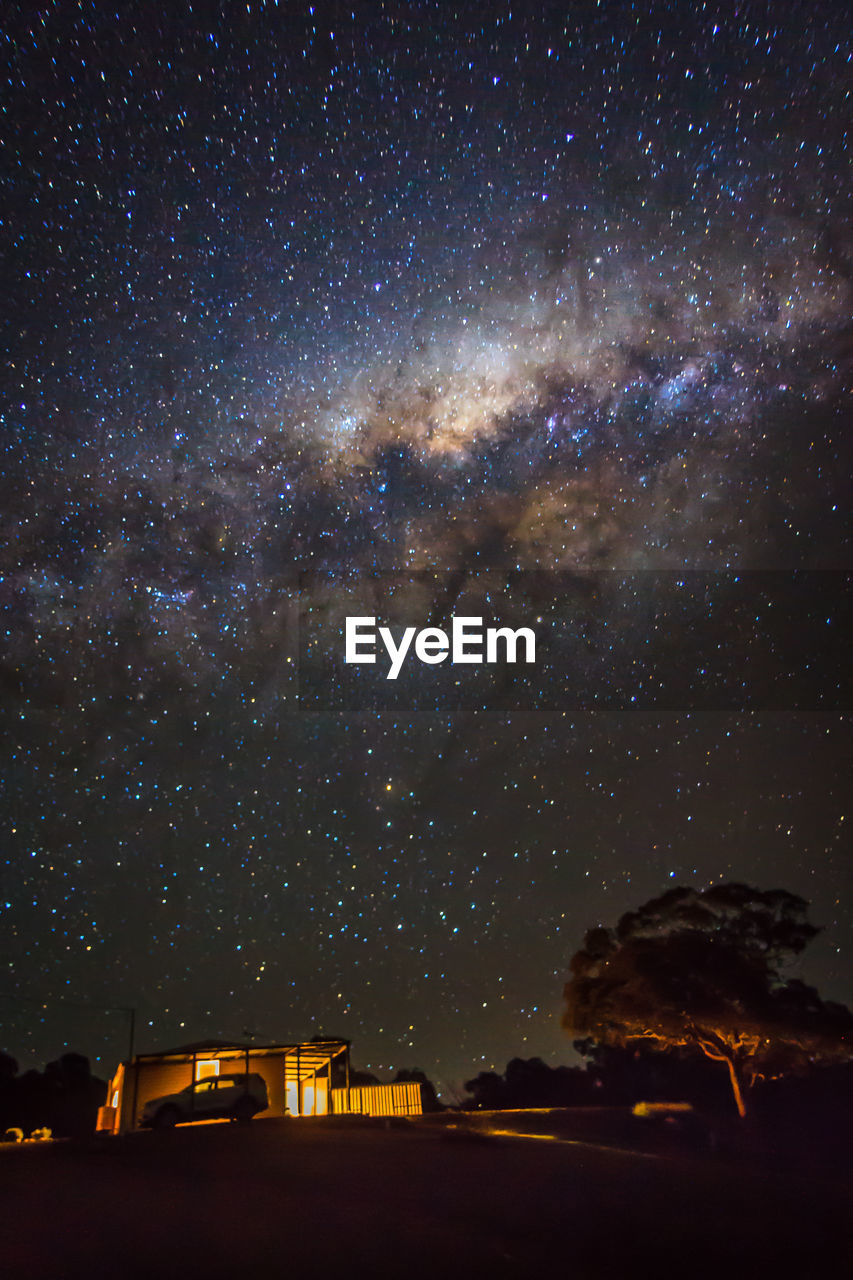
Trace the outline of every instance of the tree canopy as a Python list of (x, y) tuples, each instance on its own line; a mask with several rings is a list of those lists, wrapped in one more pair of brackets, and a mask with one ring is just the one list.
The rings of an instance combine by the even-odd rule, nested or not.
[(759, 1078), (773, 1078), (815, 1062), (853, 1056), (853, 1017), (844, 1006), (823, 1001), (815, 990), (788, 974), (789, 966), (820, 930), (808, 921), (806, 901), (782, 889), (762, 891), (737, 882), (700, 890), (680, 886), (622, 916), (614, 929), (599, 927), (590, 930), (570, 963), (571, 976), (565, 987), (566, 1010), (562, 1024), (573, 1035), (589, 1036), (603, 1044), (653, 1043), (662, 1049), (692, 1048), (727, 1066), (737, 1111), (746, 1115), (746, 1093)]
[(578, 1067), (557, 1066), (553, 1068), (537, 1057), (526, 1060), (516, 1057), (509, 1061), (503, 1075), (490, 1071), (482, 1072), (463, 1085), (469, 1097), (465, 1105), (472, 1109), (493, 1110), (524, 1108), (573, 1106), (591, 1101), (594, 1081), (590, 1073)]

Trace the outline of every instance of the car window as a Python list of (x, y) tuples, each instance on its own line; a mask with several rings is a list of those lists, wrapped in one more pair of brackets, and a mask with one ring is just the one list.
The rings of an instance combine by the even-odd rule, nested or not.
[(194, 1087), (196, 1093), (200, 1093), (212, 1090), (216, 1085), (216, 1078), (197, 1081)]

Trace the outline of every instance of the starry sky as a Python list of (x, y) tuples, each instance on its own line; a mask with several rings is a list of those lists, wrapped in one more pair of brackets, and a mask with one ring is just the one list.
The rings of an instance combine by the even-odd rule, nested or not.
[[(802, 973), (835, 1000), (853, 998), (850, 851), (849, 495), (853, 293), (850, 150), (853, 53), (843, 4), (441, 3), (174, 5), (48, 1), (8, 6), (2, 44), (0, 652), (2, 779), (0, 1040), (26, 1067), (78, 1049), (106, 1074), (125, 1050), (130, 1005), (143, 1051), (208, 1038), (349, 1036), (357, 1064), (380, 1073), (419, 1065), (446, 1090), (517, 1055), (572, 1060), (560, 1023), (562, 982), (584, 932), (674, 885), (736, 880), (802, 893), (822, 930)], [(535, 667), (407, 667), (398, 681), (343, 663), (343, 619), (352, 613), (419, 628), (466, 614), (537, 631)]]

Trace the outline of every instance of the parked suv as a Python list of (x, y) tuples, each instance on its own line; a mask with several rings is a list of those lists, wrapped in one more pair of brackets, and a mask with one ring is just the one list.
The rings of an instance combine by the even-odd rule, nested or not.
[(177, 1124), (214, 1118), (225, 1118), (246, 1122), (269, 1106), (266, 1083), (260, 1074), (243, 1072), (204, 1078), (197, 1081), (179, 1092), (149, 1100), (144, 1104), (140, 1122), (143, 1127), (160, 1128), (172, 1127)]

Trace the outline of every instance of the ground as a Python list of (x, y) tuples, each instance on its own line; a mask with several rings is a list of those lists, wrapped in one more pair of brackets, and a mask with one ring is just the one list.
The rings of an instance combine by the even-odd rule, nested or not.
[(86, 1141), (0, 1148), (0, 1255), (5, 1275), (33, 1280), (73, 1280), (79, 1276), (230, 1278), (240, 1280), (298, 1273), (316, 1277), (326, 1267), (357, 1277), (535, 1276), (547, 1266), (569, 1280), (656, 1277), (810, 1277), (850, 1274), (853, 1252), (845, 1217), (852, 1187), (843, 1177), (779, 1165), (772, 1169), (744, 1163), (724, 1153), (621, 1150), (569, 1139), (541, 1119), (526, 1127), (539, 1136), (490, 1135), (488, 1120), (480, 1130), (420, 1121), (392, 1123), (257, 1120), (249, 1126), (218, 1124)]

